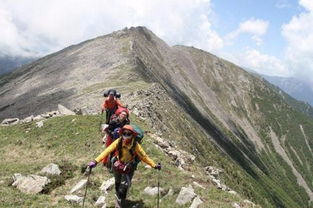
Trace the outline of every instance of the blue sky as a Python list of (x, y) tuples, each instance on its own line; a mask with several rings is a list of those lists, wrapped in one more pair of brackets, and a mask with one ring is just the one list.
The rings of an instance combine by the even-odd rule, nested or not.
[(43, 56), (73, 44), (131, 26), (146, 26), (170, 45), (178, 44), (192, 46), (208, 51), (245, 68), (251, 69), (263, 74), (279, 76), (292, 76), (313, 84), (313, 33), (313, 0), (198, 0), (66, 0), (0, 0), (0, 55), (23, 56)]
[[(215, 17), (214, 28), (219, 34), (223, 36), (236, 29), (240, 23), (250, 19), (261, 19), (269, 22), (267, 33), (263, 37), (264, 42), (261, 46), (257, 46), (260, 50), (270, 55), (274, 55), (282, 59), (285, 42), (281, 34), (281, 26), (289, 22), (293, 16), (298, 14), (303, 10), (298, 4), (297, 0), (287, 0), (283, 1), (267, 0), (258, 1), (256, 0), (212, 0), (212, 7)], [(247, 35), (242, 35), (234, 45), (228, 49), (234, 51), (246, 46), (241, 42), (244, 42), (251, 46), (256, 47), (254, 42)]]

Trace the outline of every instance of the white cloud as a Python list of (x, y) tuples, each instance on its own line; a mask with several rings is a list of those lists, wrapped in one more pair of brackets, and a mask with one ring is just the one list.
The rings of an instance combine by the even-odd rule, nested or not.
[(226, 39), (231, 41), (232, 40), (236, 38), (243, 33), (248, 33), (252, 35), (251, 38), (255, 41), (257, 45), (261, 45), (262, 43), (262, 41), (261, 36), (265, 35), (267, 31), (269, 23), (270, 22), (264, 21), (266, 20), (256, 19), (253, 18), (241, 23), (240, 23), (239, 27), (234, 31), (230, 33), (226, 36)]
[(65, 1), (61, 0), (30, 0), (26, 1), (20, 0), (2, 0), (0, 3), (0, 52), (10, 55), (43, 55), (55, 51), (72, 44), (117, 30), (127, 27), (142, 25), (147, 27), (171, 44), (189, 44), (207, 50), (215, 50), (223, 47), (223, 41), (216, 32), (212, 30), (210, 21), (211, 9), (210, 0), (187, 0), (183, 3), (179, 0), (156, 0), (152, 1), (144, 0), (69, 0)]
[(298, 15), (293, 17), (289, 23), (282, 26), (282, 34), (287, 42), (286, 53), (285, 57), (287, 62), (295, 75), (299, 78), (303, 80), (308, 80), (313, 84), (313, 30), (313, 1), (309, 0), (300, 0), (299, 4), (307, 9)]
[(290, 76), (290, 72), (287, 67), (282, 61), (275, 57), (264, 54), (257, 50), (255, 49), (247, 48), (242, 51), (240, 51), (236, 54), (224, 54), (224, 57), (229, 60), (242, 67), (248, 69), (253, 70), (259, 73), (274, 76)]
[(313, 9), (313, 1), (311, 0), (300, 0), (299, 3), (299, 4), (309, 11), (311, 11), (312, 13)]

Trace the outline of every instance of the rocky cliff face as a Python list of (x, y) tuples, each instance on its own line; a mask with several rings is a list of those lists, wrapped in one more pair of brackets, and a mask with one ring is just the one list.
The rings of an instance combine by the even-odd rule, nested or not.
[[(54, 110), (59, 102), (71, 108), (86, 108), (90, 111), (97, 112), (102, 101), (102, 91), (106, 88), (116, 88), (122, 92), (122, 101), (127, 103), (135, 115), (157, 130), (159, 134), (179, 147), (196, 155), (197, 162), (204, 165), (215, 164), (225, 169), (227, 174), (225, 179), (232, 188), (248, 196), (264, 206), (283, 207), (308, 207), (308, 201), (313, 199), (312, 169), (313, 163), (312, 150), (313, 146), (311, 126), (313, 122), (312, 118), (300, 113), (286, 103), (281, 95), (269, 87), (265, 82), (234, 65), (207, 52), (190, 47), (178, 46), (170, 47), (146, 28), (138, 27), (123, 30), (69, 47), (57, 53), (43, 58), (0, 79), (0, 118), (13, 117), (25, 117), (29, 115)], [(217, 161), (215, 154), (224, 155), (231, 162)]]

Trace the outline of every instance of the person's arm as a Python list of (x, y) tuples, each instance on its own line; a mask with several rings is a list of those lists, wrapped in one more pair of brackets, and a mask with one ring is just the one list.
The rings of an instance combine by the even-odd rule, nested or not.
[(135, 149), (135, 151), (140, 159), (141, 160), (152, 167), (153, 168), (157, 167), (156, 166), (155, 162), (151, 159), (149, 157), (144, 151), (140, 144), (137, 143)]
[(124, 108), (126, 108), (126, 106), (124, 106), (117, 98), (116, 101), (117, 106)]
[(105, 150), (94, 160), (98, 163), (104, 159), (106, 157), (117, 148), (118, 142), (121, 140), (119, 139), (118, 139), (116, 140), (105, 149)]
[(106, 107), (106, 100), (104, 100), (103, 104), (101, 106), (101, 113), (103, 113), (105, 111)]

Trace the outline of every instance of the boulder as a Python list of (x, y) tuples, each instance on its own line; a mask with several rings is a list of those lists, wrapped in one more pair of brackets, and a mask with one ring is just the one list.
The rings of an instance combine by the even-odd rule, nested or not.
[(49, 182), (50, 184), (50, 180), (47, 177), (35, 175), (24, 176), (20, 174), (14, 174), (13, 179), (14, 181), (12, 185), (13, 186), (17, 187), (21, 192), (28, 193), (32, 193), (37, 194), (35, 193), (40, 193)]
[(202, 205), (203, 201), (200, 199), (201, 198), (197, 196), (196, 199), (195, 197), (190, 207), (191, 208), (198, 208), (201, 203)]
[(106, 205), (105, 200), (106, 200), (105, 196), (100, 196), (97, 201), (96, 200), (95, 206), (99, 207), (103, 207), (101, 208), (106, 207)]
[(83, 202), (83, 197), (80, 197), (76, 195), (66, 195), (64, 198), (68, 201), (72, 203), (76, 203), (79, 204)]
[(60, 114), (65, 115), (75, 115), (75, 113), (67, 108), (60, 104), (58, 104), (58, 110)]
[(43, 125), (43, 121), (38, 121), (40, 122), (36, 122), (36, 126), (39, 128), (43, 127), (44, 123)]
[(233, 208), (241, 208), (241, 206), (239, 204), (234, 202), (232, 205)]
[(254, 203), (249, 200), (245, 199), (244, 201), (243, 199), (243, 203), (244, 203), (250, 206), (254, 207), (256, 205)]
[(42, 117), (46, 119), (50, 118), (51, 116), (47, 113), (45, 114), (41, 114), (41, 118)]
[(1, 125), (7, 126), (8, 125), (14, 125), (19, 123), (19, 118), (6, 118), (8, 119), (4, 119), (1, 123)]
[(34, 121), (38, 121), (44, 119), (41, 115), (38, 115), (33, 118)]
[(231, 190), (227, 192), (234, 195), (237, 195), (237, 192), (232, 190)]
[(87, 179), (84, 179), (82, 180), (73, 187), (70, 192), (71, 194), (80, 190), (87, 184)]
[(25, 118), (24, 118), (22, 122), (24, 123), (28, 123), (33, 121), (34, 117), (32, 114), (31, 116), (29, 116)]
[(58, 165), (53, 163), (52, 163), (48, 165), (42, 169), (40, 173), (50, 175), (59, 175), (61, 174), (61, 170), (60, 170)]
[(104, 192), (105, 193), (113, 187), (115, 183), (115, 180), (113, 176), (111, 179), (110, 177), (110, 179), (103, 182), (100, 188), (100, 190)]
[[(156, 196), (158, 193), (158, 187), (147, 187), (144, 189), (144, 193), (151, 196)], [(163, 188), (159, 188), (160, 195), (164, 195), (165, 193), (164, 189)]]
[(191, 202), (196, 196), (195, 192), (194, 191), (194, 190), (190, 184), (189, 187), (182, 187), (180, 192), (176, 200), (176, 203), (180, 205), (185, 205), (187, 203)]

